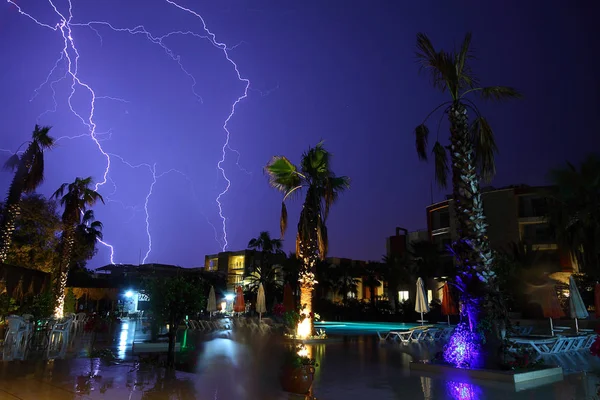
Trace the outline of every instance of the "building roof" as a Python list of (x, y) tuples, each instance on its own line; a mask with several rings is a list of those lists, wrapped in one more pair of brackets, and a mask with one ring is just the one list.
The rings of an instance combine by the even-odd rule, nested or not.
[(141, 270), (146, 270), (150, 269), (155, 270), (168, 270), (183, 269), (183, 267), (172, 265), (151, 263), (149, 264), (134, 265), (132, 264), (109, 264), (105, 266), (97, 268), (95, 271), (108, 271), (112, 273), (114, 271), (125, 271), (130, 269)]

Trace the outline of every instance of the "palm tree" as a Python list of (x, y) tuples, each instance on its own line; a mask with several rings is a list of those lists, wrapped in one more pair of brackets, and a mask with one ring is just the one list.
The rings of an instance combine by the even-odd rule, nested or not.
[(312, 312), (312, 295), (315, 283), (314, 272), (318, 259), (325, 259), (328, 249), (328, 240), (326, 222), (330, 209), (340, 194), (349, 187), (349, 178), (344, 176), (336, 176), (331, 169), (331, 155), (323, 146), (323, 142), (319, 142), (315, 147), (311, 148), (302, 155), (299, 169), (284, 156), (274, 156), (265, 168), (270, 180), (270, 185), (284, 193), (282, 205), (280, 224), (282, 238), (287, 228), (287, 215), (286, 200), (303, 189), (307, 192), (300, 215), (296, 240), (296, 254), (303, 264), (299, 276), (299, 283), (301, 292), (300, 301), (302, 312), (308, 319), (308, 334), (312, 334), (313, 328), (313, 320), (309, 317)]
[(391, 255), (382, 257), (381, 273), (382, 279), (388, 283), (388, 298), (390, 302), (390, 305), (394, 311), (399, 310), (399, 304), (398, 287), (403, 282), (409, 282), (409, 274), (406, 272), (410, 264), (410, 261), (406, 255), (401, 256)]
[[(102, 196), (97, 192), (89, 187), (93, 184), (91, 177), (83, 178), (77, 177), (73, 183), (65, 183), (60, 186), (52, 196), (59, 201), (60, 205), (64, 207), (62, 216), (63, 230), (61, 234), (60, 249), (60, 259), (59, 268), (54, 286), (55, 292), (55, 309), (54, 313), (57, 318), (62, 317), (66, 283), (67, 283), (68, 272), (72, 259), (72, 251), (76, 237), (77, 227), (83, 223), (82, 216), (85, 217), (87, 209), (92, 206), (99, 200), (104, 203)], [(96, 233), (99, 227), (96, 223), (93, 229)]]
[(70, 269), (76, 266), (84, 268), (87, 261), (91, 259), (96, 253), (96, 248), (98, 240), (102, 240), (103, 236), (102, 231), (103, 226), (102, 222), (95, 220), (94, 210), (88, 209), (83, 214), (81, 223), (76, 227), (74, 245), (71, 256), (71, 264)]
[(51, 127), (40, 127), (36, 125), (32, 134), (32, 139), (28, 142), (28, 146), (24, 153), (20, 156), (16, 153), (8, 159), (5, 165), (6, 169), (14, 170), (15, 173), (9, 189), (1, 219), (0, 232), (0, 263), (5, 261), (12, 242), (12, 236), (15, 226), (15, 222), (20, 212), (20, 202), (23, 194), (33, 192), (44, 181), (44, 151), (53, 147), (55, 140), (47, 134)]
[(382, 267), (379, 262), (368, 262), (362, 270), (362, 282), (363, 286), (368, 287), (370, 292), (370, 300), (371, 304), (375, 304), (377, 300), (376, 297), (376, 289), (382, 285), (381, 277)]
[(283, 258), (285, 255), (282, 250), (283, 241), (280, 239), (273, 239), (268, 231), (262, 231), (257, 238), (251, 239), (248, 244), (248, 248), (260, 252), (260, 262), (251, 264), (246, 272), (249, 282), (249, 291), (255, 294), (258, 290), (259, 284), (262, 283), (266, 293), (267, 298), (267, 305), (270, 305), (277, 294), (281, 291), (282, 287), (280, 280), (281, 272), (281, 267), (274, 265), (274, 261), (273, 256), (277, 254)]
[[(491, 126), (470, 97), (476, 95), (485, 100), (501, 100), (519, 98), (520, 94), (513, 88), (502, 86), (481, 87), (473, 72), (470, 63), (474, 57), (470, 48), (471, 42), (471, 33), (466, 34), (460, 49), (449, 52), (443, 50), (437, 51), (426, 34), (420, 33), (417, 36), (417, 57), (422, 69), (430, 73), (434, 87), (450, 94), (451, 99), (437, 106), (415, 130), (417, 152), (420, 159), (426, 160), (429, 130), (425, 124), (431, 115), (442, 108), (449, 119), (450, 129), (449, 146), (443, 146), (439, 140), (439, 133), (432, 150), (435, 161), (435, 170), (436, 180), (442, 187), (446, 186), (449, 171), (448, 160), (448, 153), (450, 153), (453, 195), (459, 241), (452, 246), (460, 276), (455, 283), (461, 290), (465, 313), (469, 318), (472, 331), (480, 313), (481, 298), (487, 293), (486, 288), (493, 286), (494, 274), (491, 268), (493, 259), (486, 233), (486, 225), (479, 185), (479, 176), (489, 181), (495, 173), (494, 155), (497, 150)], [(468, 110), (474, 112), (475, 118), (469, 122)]]
[(566, 168), (551, 171), (550, 178), (556, 186), (556, 190), (550, 198), (548, 221), (555, 235), (560, 243), (568, 248), (574, 256), (584, 272), (596, 277), (600, 277), (600, 156), (596, 154), (591, 154), (583, 161), (579, 170), (569, 162)]
[(338, 294), (342, 296), (343, 305), (348, 303), (348, 295), (352, 294), (356, 297), (358, 289), (359, 279), (358, 280), (359, 270), (351, 261), (342, 260), (333, 270), (335, 286), (337, 289)]
[(251, 239), (248, 244), (248, 248), (260, 251), (266, 253), (276, 253), (281, 251), (283, 243), (282, 239), (271, 239), (269, 231), (262, 231), (257, 238)]

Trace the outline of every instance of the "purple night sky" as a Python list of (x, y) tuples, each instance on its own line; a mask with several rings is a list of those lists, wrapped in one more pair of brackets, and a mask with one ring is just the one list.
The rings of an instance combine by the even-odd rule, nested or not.
[[(578, 163), (587, 152), (600, 149), (598, 109), (600, 105), (600, 80), (593, 59), (600, 48), (600, 3), (593, 1), (570, 2), (558, 1), (437, 2), (312, 0), (208, 1), (177, 0), (203, 16), (208, 29), (231, 48), (227, 53), (251, 83), (247, 98), (240, 103), (229, 125), (232, 151), (227, 149), (223, 165), (232, 186), (222, 199), (230, 249), (239, 250), (264, 229), (277, 236), (281, 194), (270, 188), (262, 169), (272, 155), (282, 154), (297, 162), (303, 151), (323, 138), (334, 155), (334, 172), (352, 177), (352, 187), (335, 206), (329, 220), (330, 256), (377, 260), (385, 251), (385, 239), (400, 225), (412, 230), (426, 227), (424, 207), (448, 191), (430, 190), (434, 166), (417, 161), (412, 130), (443, 99), (418, 72), (414, 54), (416, 32), (426, 32), (437, 47), (450, 47), (462, 40), (466, 31), (473, 31), (478, 60), (475, 66), (483, 84), (515, 86), (526, 96), (524, 100), (500, 105), (481, 105), (494, 126), (501, 155), (497, 158), (498, 174), (492, 185), (543, 184), (548, 170), (569, 160)], [(108, 182), (99, 188), (108, 204), (95, 206), (96, 217), (104, 223), (105, 240), (114, 245), (116, 263), (135, 263), (148, 252), (144, 203), (148, 206), (152, 248), (146, 261), (190, 266), (201, 266), (205, 254), (218, 252), (223, 246), (221, 224), (215, 199), (227, 184), (216, 167), (226, 137), (222, 125), (245, 87), (222, 51), (206, 39), (175, 33), (158, 42), (149, 40), (177, 31), (206, 35), (200, 19), (164, 0), (131, 1), (113, 0), (94, 1), (72, 0), (72, 38), (79, 52), (78, 77), (95, 91), (97, 97), (108, 96), (126, 101), (96, 98), (94, 120), (102, 148), (112, 155)], [(53, 137), (80, 136), (74, 139), (62, 139), (46, 157), (46, 181), (39, 191), (48, 196), (62, 183), (90, 175), (101, 182), (107, 162), (89, 136), (89, 129), (68, 109), (72, 78), (58, 80), (67, 73), (64, 59), (41, 88), (65, 46), (61, 33), (39, 25), (5, 1), (0, 7), (1, 148), (13, 150), (30, 137), (34, 124), (51, 125)], [(46, 0), (14, 0), (23, 11), (53, 28), (61, 19)], [(78, 85), (70, 103), (77, 113), (88, 118), (91, 94)], [(290, 205), (290, 228), (285, 248), (291, 251), (301, 202)], [(152, 36), (113, 31), (106, 25), (80, 26), (91, 21), (110, 23), (114, 28), (133, 28), (141, 24)], [(103, 245), (88, 266), (94, 268), (110, 262), (110, 252)], [(13, 175), (0, 173), (0, 190), (4, 194)], [(54, 0), (57, 10), (68, 16), (68, 0)], [(156, 174), (177, 169), (157, 179), (154, 185), (151, 168), (156, 162)]]

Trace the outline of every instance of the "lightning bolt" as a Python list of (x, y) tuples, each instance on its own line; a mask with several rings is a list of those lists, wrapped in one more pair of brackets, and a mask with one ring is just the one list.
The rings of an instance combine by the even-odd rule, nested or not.
[[(94, 21), (83, 23), (73, 22), (72, 1), (68, 0), (68, 13), (60, 12), (52, 0), (47, 0), (60, 21), (53, 25), (40, 21), (25, 11), (12, 0), (6, 0), (22, 15), (28, 18), (41, 27), (51, 30), (60, 34), (64, 44), (58, 58), (43, 82), (35, 89), (30, 101), (35, 99), (43, 87), (49, 86), (52, 92), (53, 108), (47, 110), (38, 116), (38, 120), (46, 114), (56, 112), (58, 107), (55, 85), (66, 79), (71, 80), (70, 91), (67, 101), (70, 110), (89, 131), (85, 134), (58, 137), (57, 141), (88, 137), (94, 142), (99, 152), (106, 161), (106, 166), (102, 175), (102, 180), (95, 184), (95, 190), (99, 191), (109, 180), (115, 189), (111, 195), (117, 191), (116, 186), (110, 177), (111, 157), (117, 157), (131, 168), (146, 167), (152, 175), (153, 180), (145, 200), (144, 208), (146, 216), (146, 231), (148, 238), (148, 249), (144, 258), (144, 263), (152, 251), (152, 238), (150, 232), (150, 219), (148, 204), (158, 179), (172, 172), (179, 173), (191, 182), (190, 178), (180, 171), (173, 169), (157, 174), (156, 163), (152, 165), (146, 163), (135, 165), (128, 162), (120, 156), (106, 152), (100, 142), (111, 139), (112, 131), (98, 132), (94, 118), (97, 100), (104, 99), (127, 103), (127, 100), (109, 96), (99, 96), (90, 85), (78, 76), (80, 55), (75, 43), (72, 27), (87, 27), (96, 33), (102, 45), (104, 41), (97, 27), (104, 26), (116, 32), (125, 32), (132, 35), (144, 35), (147, 40), (160, 46), (170, 58), (176, 62), (183, 73), (189, 77), (192, 83), (191, 91), (201, 104), (204, 100), (195, 90), (197, 83), (196, 79), (184, 66), (180, 57), (164, 44), (164, 40), (175, 35), (191, 36), (207, 40), (215, 47), (222, 51), (226, 59), (233, 67), (239, 81), (245, 84), (244, 91), (231, 106), (231, 110), (224, 122), (222, 127), (225, 133), (225, 139), (221, 151), (222, 156), (217, 164), (217, 168), (226, 183), (224, 190), (219, 193), (215, 200), (222, 223), (222, 243), (218, 237), (216, 228), (205, 215), (206, 220), (212, 227), (215, 233), (215, 239), (225, 251), (228, 245), (227, 230), (227, 218), (225, 217), (221, 200), (229, 191), (231, 183), (223, 166), (228, 150), (237, 154), (236, 165), (244, 172), (252, 174), (240, 166), (239, 161), (241, 154), (230, 146), (231, 134), (227, 126), (234, 115), (239, 103), (248, 97), (251, 81), (242, 77), (237, 64), (230, 58), (229, 51), (234, 49), (242, 43), (229, 47), (224, 43), (218, 42), (214, 33), (210, 31), (201, 15), (170, 0), (165, 2), (200, 19), (205, 35), (189, 31), (174, 31), (161, 36), (152, 35), (142, 24), (132, 28), (119, 28), (105, 21)], [(82, 89), (90, 95), (89, 114), (77, 111), (71, 100), (78, 89)], [(110, 262), (114, 264), (115, 247), (104, 241), (98, 241), (110, 250)], [(52, 79), (63, 64), (66, 64), (65, 72), (57, 78)], [(108, 138), (99, 138), (105, 134)]]
[(226, 224), (227, 220), (223, 213), (223, 207), (221, 201), (222, 197), (228, 192), (231, 186), (231, 182), (228, 178), (224, 168), (222, 166), (226, 158), (226, 150), (234, 151), (230, 146), (230, 138), (231, 134), (228, 128), (228, 124), (234, 116), (237, 107), (239, 103), (248, 97), (248, 93), (250, 86), (250, 80), (242, 77), (237, 64), (230, 58), (227, 45), (216, 40), (216, 35), (208, 29), (204, 19), (200, 14), (188, 8), (182, 6), (171, 0), (164, 0), (168, 3), (192, 15), (201, 21), (203, 29), (208, 35), (212, 44), (221, 49), (226, 59), (233, 67), (239, 81), (245, 84), (244, 92), (236, 100), (231, 107), (231, 111), (224, 122), (222, 127), (226, 134), (225, 142), (222, 147), (222, 156), (216, 166), (220, 171), (224, 180), (226, 181), (226, 186), (223, 191), (219, 193), (215, 200), (218, 206), (219, 214), (222, 221), (223, 243), (222, 251), (226, 251), (228, 244)]

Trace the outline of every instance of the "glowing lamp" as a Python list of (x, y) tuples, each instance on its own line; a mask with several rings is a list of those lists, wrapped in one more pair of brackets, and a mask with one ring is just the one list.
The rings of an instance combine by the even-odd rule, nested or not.
[(129, 290), (125, 293), (125, 297), (129, 298), (133, 297), (133, 292), (130, 290)]
[(231, 301), (233, 300), (235, 296), (232, 294), (227, 294), (226, 293), (225, 298), (227, 301)]

